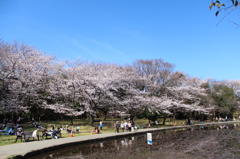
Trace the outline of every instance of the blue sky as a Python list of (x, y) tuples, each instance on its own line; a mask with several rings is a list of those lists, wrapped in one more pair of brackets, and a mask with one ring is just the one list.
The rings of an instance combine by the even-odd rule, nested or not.
[[(240, 8), (229, 14), (217, 27), (216, 25), (227, 12), (220, 12), (219, 17), (215, 17), (216, 7), (211, 12), (208, 7), (212, 0), (201, 0), (196, 1), (190, 0), (173, 0), (169, 1), (163, 0), (0, 0), (0, 38), (5, 41), (10, 42), (14, 40), (34, 46), (48, 54), (54, 54), (59, 60), (68, 59), (73, 60), (77, 58), (92, 61), (99, 61), (107, 63), (116, 63), (121, 65), (130, 64), (137, 59), (162, 59), (167, 62), (172, 63), (176, 65), (175, 70), (183, 71), (194, 77), (207, 78), (213, 78), (217, 80), (235, 80), (240, 79), (240, 71), (239, 61), (240, 57), (239, 48), (239, 38), (240, 28), (229, 21), (240, 23), (239, 15)], [(222, 2), (228, 3), (228, 0), (222, 0)]]

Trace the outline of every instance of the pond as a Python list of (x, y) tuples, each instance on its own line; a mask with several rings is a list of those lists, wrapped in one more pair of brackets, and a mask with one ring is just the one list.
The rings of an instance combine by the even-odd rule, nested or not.
[(73, 159), (77, 158), (82, 159), (148, 159), (176, 159), (197, 158), (199, 159), (204, 158), (240, 158), (240, 126), (237, 124), (233, 124), (231, 125), (211, 125), (202, 127), (198, 126), (189, 128), (179, 129), (163, 130), (152, 133), (152, 138), (153, 144), (148, 146), (147, 141), (147, 133), (139, 135), (120, 138), (111, 139), (99, 141), (91, 142), (50, 152), (38, 156), (34, 156), (34, 159)]

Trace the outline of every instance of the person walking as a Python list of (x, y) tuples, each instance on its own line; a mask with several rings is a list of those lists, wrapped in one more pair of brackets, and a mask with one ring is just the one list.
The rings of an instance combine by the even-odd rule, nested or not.
[(128, 123), (128, 131), (131, 131), (132, 124), (130, 120)]
[(126, 120), (124, 123), (125, 132), (126, 131), (128, 131), (128, 124)]
[(121, 126), (122, 132), (124, 132), (125, 126), (124, 122), (122, 120), (121, 122)]
[(120, 125), (118, 121), (115, 121), (113, 127), (114, 125), (114, 132), (118, 133), (119, 131)]
[(116, 120), (113, 125), (114, 130), (115, 134), (117, 132), (116, 125)]
[(120, 125), (118, 121), (116, 123), (116, 132), (119, 133), (119, 131)]

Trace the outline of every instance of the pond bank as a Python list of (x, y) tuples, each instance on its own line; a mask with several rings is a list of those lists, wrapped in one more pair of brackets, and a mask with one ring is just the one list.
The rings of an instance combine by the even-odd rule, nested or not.
[(60, 148), (64, 148), (69, 146), (73, 146), (77, 144), (91, 141), (95, 141), (100, 140), (113, 138), (131, 135), (134, 134), (138, 134), (157, 131), (169, 129), (176, 129), (190, 127), (207, 125), (218, 124), (226, 124), (239, 123), (240, 121), (228, 121), (230, 122), (225, 122), (215, 123), (211, 122), (202, 124), (187, 125), (179, 126), (164, 127), (158, 128), (154, 128), (140, 129), (134, 132), (112, 133), (107, 133), (92, 135), (73, 137), (63, 138), (59, 139), (38, 141), (30, 142), (19, 143), (10, 145), (2, 146), (0, 148), (0, 158), (6, 159), (7, 158), (25, 158), (34, 156), (40, 154), (44, 152), (55, 150)]

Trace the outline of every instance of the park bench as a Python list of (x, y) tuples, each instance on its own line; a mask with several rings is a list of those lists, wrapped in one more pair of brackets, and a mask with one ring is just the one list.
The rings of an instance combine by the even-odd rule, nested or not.
[[(56, 131), (50, 131), (46, 133), (47, 132), (42, 131), (42, 137), (43, 139), (44, 135), (46, 140), (49, 136), (52, 140), (52, 138), (60, 138), (61, 136), (61, 130), (60, 129)], [(53, 133), (54, 133), (54, 134), (53, 135)]]
[[(21, 135), (17, 135), (16, 138), (15, 142), (17, 142), (18, 139), (21, 139), (21, 142), (23, 138), (24, 142), (30, 141), (28, 140), (31, 138), (32, 138), (34, 142), (36, 138), (34, 135), (33, 137), (33, 131), (27, 131), (29, 132), (25, 132)], [(37, 136), (37, 139), (39, 142), (39, 136)]]
[[(24, 139), (25, 143), (27, 140), (28, 142), (31, 137), (33, 140), (34, 141), (36, 137), (33, 136), (33, 132), (31, 131), (29, 132), (24, 132)], [(39, 136), (37, 136), (37, 140), (39, 141)]]
[(46, 132), (42, 131), (42, 139), (45, 135), (45, 139), (48, 139), (48, 137), (52, 138), (52, 134), (48, 133), (44, 133)]

